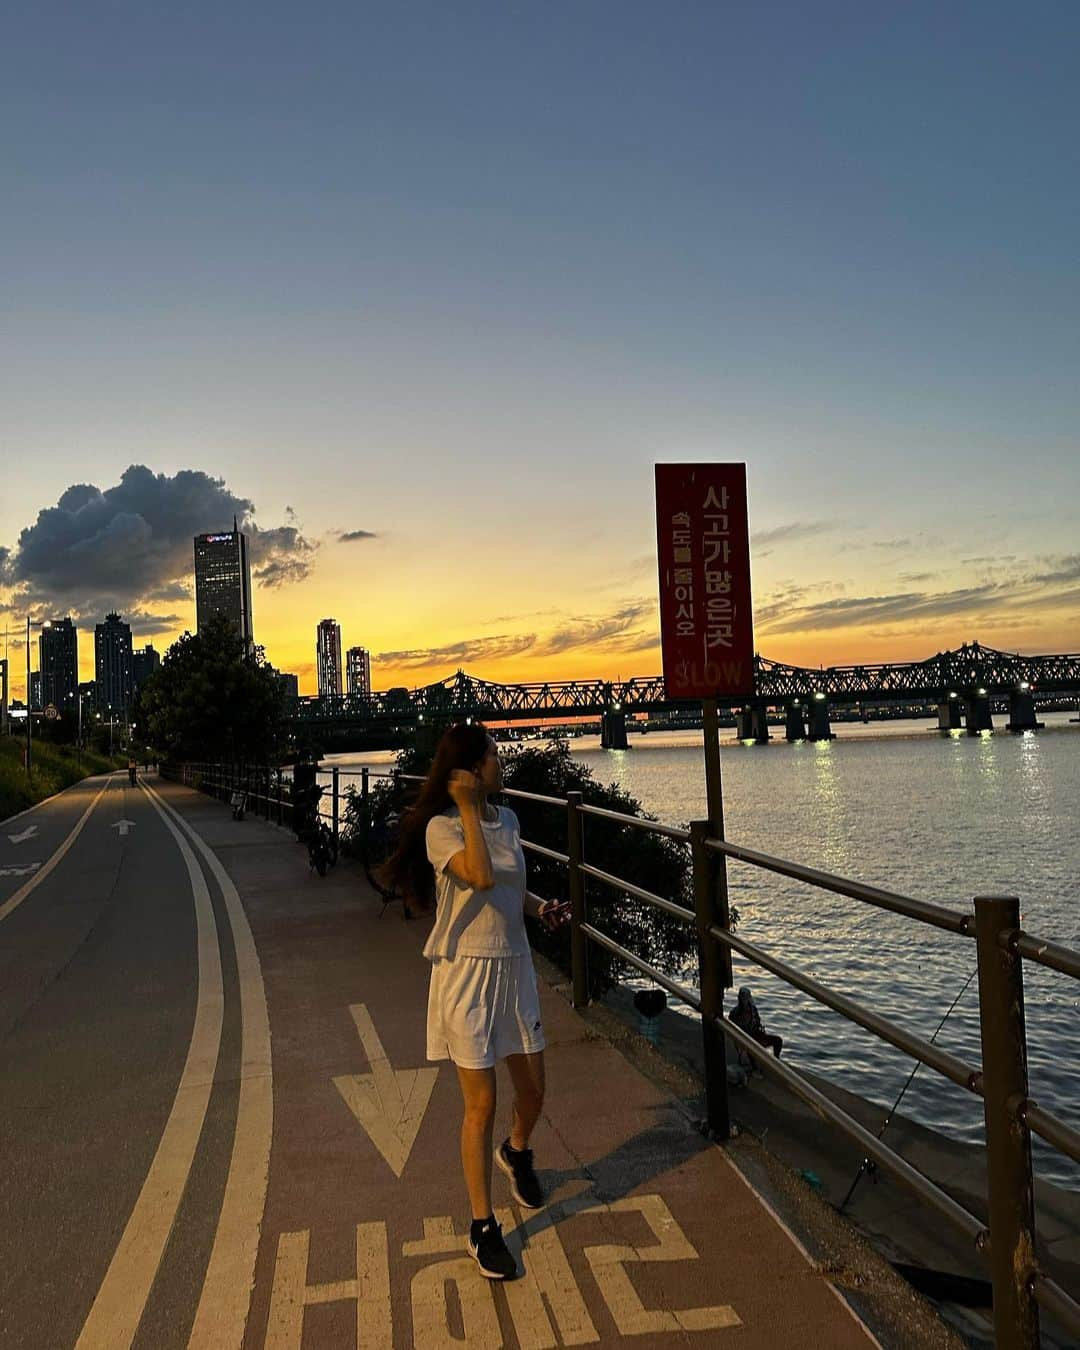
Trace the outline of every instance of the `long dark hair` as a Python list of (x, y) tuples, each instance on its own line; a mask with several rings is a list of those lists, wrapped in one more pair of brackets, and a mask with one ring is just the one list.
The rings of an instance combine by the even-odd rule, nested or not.
[(431, 910), (435, 897), (434, 871), (427, 857), (425, 837), (428, 823), (453, 803), (447, 786), (454, 770), (474, 771), (487, 755), (490, 733), (482, 723), (456, 723), (446, 731), (439, 740), (432, 765), (416, 802), (403, 818), (398, 847), (382, 868), (378, 878), (382, 884), (400, 891), (414, 909)]

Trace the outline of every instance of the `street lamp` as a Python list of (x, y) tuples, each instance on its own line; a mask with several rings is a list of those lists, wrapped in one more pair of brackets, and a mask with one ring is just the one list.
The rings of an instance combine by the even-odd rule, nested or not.
[[(29, 782), (32, 777), (32, 715), (31, 692), (31, 660), (30, 651), (31, 619), (28, 611), (26, 621), (26, 706), (27, 714), (26, 737), (26, 768)], [(45, 620), (35, 626), (44, 629), (51, 628), (51, 620)]]

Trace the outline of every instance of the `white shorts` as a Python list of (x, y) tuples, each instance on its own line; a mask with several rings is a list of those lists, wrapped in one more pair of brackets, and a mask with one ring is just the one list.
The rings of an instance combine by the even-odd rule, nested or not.
[(432, 962), (427, 1021), (427, 1059), (432, 1060), (450, 1059), (458, 1066), (471, 1069), (489, 1068), (510, 1054), (539, 1052), (545, 1048), (536, 978), (531, 955), (508, 957), (459, 956), (453, 960), (438, 958)]

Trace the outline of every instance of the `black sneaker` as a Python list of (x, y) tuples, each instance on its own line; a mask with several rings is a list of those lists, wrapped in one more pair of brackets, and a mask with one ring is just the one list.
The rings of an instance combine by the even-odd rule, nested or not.
[(490, 1279), (514, 1279), (518, 1273), (516, 1262), (503, 1240), (501, 1226), (491, 1217), (481, 1226), (474, 1222), (468, 1241), (468, 1251), (477, 1262), (481, 1274)]
[(500, 1146), (495, 1154), (495, 1161), (503, 1172), (510, 1178), (512, 1194), (519, 1204), (526, 1208), (535, 1209), (544, 1205), (544, 1194), (533, 1167), (533, 1153), (531, 1149), (517, 1150), (511, 1149), (508, 1137)]

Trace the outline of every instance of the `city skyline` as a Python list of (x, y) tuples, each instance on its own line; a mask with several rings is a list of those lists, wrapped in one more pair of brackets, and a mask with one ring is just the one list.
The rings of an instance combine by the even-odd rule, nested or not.
[[(429, 683), (462, 667), (484, 678), (520, 681), (655, 673), (659, 668), (652, 464), (731, 459), (748, 464), (756, 649), (769, 658), (810, 666), (924, 658), (969, 640), (1024, 653), (1080, 650), (1077, 424), (1074, 223), (1080, 187), (1064, 172), (1080, 107), (1068, 56), (1080, 38), (1080, 13), (1035, 5), (1022, 23), (1000, 2), (954, 13), (920, 2), (886, 15), (839, 4), (744, 11), (693, 5), (659, 22), (651, 6), (539, 15), (486, 5), (454, 17), (429, 4), (366, 29), (357, 13), (302, 32), (248, 6), (199, 20), (73, 14), (61, 33), (32, 11), (18, 17), (12, 40), (28, 53), (4, 88), (22, 151), (10, 170), (6, 291), (21, 319), (0, 342), (9, 382), (0, 435), (13, 464), (0, 505), (0, 597), (16, 688), (24, 616), (70, 615), (87, 630), (113, 610), (161, 648), (195, 625), (190, 539), (237, 522), (248, 537), (257, 643), (310, 694), (316, 685), (311, 629), (324, 614), (364, 637), (380, 687)], [(289, 70), (303, 117), (282, 118), (279, 76)]]

